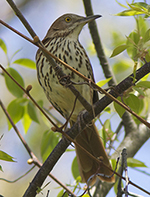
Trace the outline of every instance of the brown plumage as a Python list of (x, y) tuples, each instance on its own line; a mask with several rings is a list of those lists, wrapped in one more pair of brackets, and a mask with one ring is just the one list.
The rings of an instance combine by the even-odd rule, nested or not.
[[(53, 54), (71, 66), (90, 79), (94, 81), (93, 71), (91, 66), (90, 61), (84, 49), (78, 40), (78, 36), (83, 26), (87, 23), (100, 17), (100, 15), (96, 15), (87, 17), (83, 17), (73, 14), (65, 14), (57, 19), (52, 25), (48, 31), (43, 41), (43, 43), (47, 49)], [(62, 86), (59, 82), (54, 70), (40, 50), (39, 49), (36, 56), (37, 74), (39, 82), (43, 89), (48, 99), (55, 108), (60, 112), (63, 117), (68, 118), (72, 110), (74, 105), (75, 97), (71, 91), (67, 88)], [(108, 157), (106, 153), (102, 142), (100, 138), (97, 130), (93, 122), (86, 129), (77, 136), (76, 141), (94, 156), (103, 158), (104, 163), (111, 168)], [(111, 175), (113, 173), (111, 171), (102, 166), (100, 166), (78, 147), (75, 147), (76, 150), (79, 169), (83, 182), (87, 182), (88, 178), (92, 175), (97, 172), (107, 175)], [(98, 99), (97, 92), (93, 91), (88, 85), (84, 84), (80, 85), (74, 85), (75, 87), (90, 104), (93, 104)], [(74, 111), (70, 119), (70, 123), (72, 124), (76, 121), (79, 114), (84, 108), (81, 103), (77, 101)], [(61, 64), (57, 62), (62, 69), (65, 74), (70, 76), (73, 82), (82, 82), (85, 81), (68, 69), (67, 69)], [(100, 177), (101, 180), (109, 182), (114, 182), (114, 176), (110, 178)]]

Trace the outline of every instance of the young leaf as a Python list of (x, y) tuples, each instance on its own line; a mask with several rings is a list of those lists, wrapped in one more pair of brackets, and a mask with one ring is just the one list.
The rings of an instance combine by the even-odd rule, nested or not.
[(148, 12), (148, 8), (147, 10), (148, 6), (149, 5), (143, 2), (135, 2), (137, 3), (128, 4), (130, 8), (132, 8), (134, 10), (143, 12), (144, 15), (146, 13), (144, 12)]
[(141, 96), (145, 97), (144, 91), (142, 89), (135, 86), (133, 86), (133, 89), (137, 91)]
[(96, 83), (99, 87), (101, 87), (105, 85), (107, 83), (113, 78), (111, 77), (109, 78), (108, 78), (104, 80), (102, 80)]
[(145, 34), (144, 39), (143, 37), (144, 41), (145, 42), (146, 42), (150, 40), (150, 29), (148, 29)]
[(65, 192), (63, 188), (58, 194), (57, 197), (62, 197), (62, 196), (64, 197), (68, 197), (68, 194), (66, 192), (65, 194), (63, 193)]
[(143, 162), (133, 158), (127, 158), (127, 165), (130, 167), (147, 167)]
[(45, 131), (42, 138), (41, 147), (41, 154), (43, 161), (45, 161), (54, 148), (58, 142), (59, 140), (59, 136), (58, 138), (57, 134), (52, 131), (46, 130), (48, 131)]
[[(119, 179), (115, 182), (114, 189), (115, 194), (117, 194), (118, 190), (118, 183)], [(121, 179), (121, 184), (122, 188), (124, 188), (123, 181)]]
[[(23, 117), (24, 113), (24, 105), (23, 105), (26, 100), (27, 99), (22, 99), (22, 98), (20, 99), (16, 99), (14, 100), (10, 103), (9, 104), (7, 108), (7, 110), (11, 117), (14, 123), (16, 123)], [(12, 127), (9, 122), (9, 129)]]
[(4, 172), (3, 171), (2, 166), (0, 164), (0, 171)]
[(138, 114), (142, 111), (143, 107), (144, 104), (142, 99), (140, 99), (136, 96), (135, 95), (130, 93), (128, 97), (125, 99), (124, 100), (127, 105), (128, 106), (136, 113)]
[(77, 161), (77, 157), (75, 157), (72, 163), (71, 169), (72, 173), (72, 174), (75, 180), (79, 175), (80, 177), (79, 169)]
[(136, 84), (136, 87), (149, 88), (150, 88), (150, 81), (140, 81), (140, 82)]
[(32, 102), (28, 102), (27, 109), (29, 115), (32, 120), (38, 123), (39, 123), (39, 121), (37, 115), (35, 106)]
[(112, 137), (113, 133), (113, 131), (111, 129), (111, 124), (109, 119), (108, 119), (104, 122), (102, 130), (103, 133), (102, 136), (100, 135), (101, 136), (103, 140), (104, 146), (106, 146), (106, 141), (110, 139)]
[(1, 38), (0, 40), (0, 48), (5, 52), (3, 53), (7, 54), (7, 47), (5, 43)]
[(126, 44), (122, 45), (121, 45), (115, 48), (112, 53), (110, 57), (111, 58), (118, 55), (119, 54), (128, 48), (128, 45), (124, 45)]
[[(115, 102), (114, 103), (114, 107), (119, 116), (122, 118), (123, 114), (125, 113), (125, 109)], [(121, 98), (119, 96), (118, 100), (121, 101)]]
[(111, 112), (111, 108), (109, 107), (107, 107), (103, 110), (106, 112), (110, 114)]
[(114, 15), (117, 16), (132, 16), (136, 15), (143, 14), (143, 11), (138, 11), (131, 9), (127, 9), (129, 10), (125, 10), (117, 14)]
[(127, 48), (127, 52), (129, 56), (130, 57), (134, 60), (137, 54), (137, 47), (140, 40), (140, 37), (138, 33), (133, 31), (134, 32), (131, 32), (129, 36), (128, 35), (126, 45), (130, 46)]
[(30, 126), (32, 121), (28, 113), (27, 112), (25, 113), (24, 114), (22, 121), (23, 126), (26, 134)]
[(17, 162), (13, 160), (14, 158), (6, 153), (2, 151), (0, 151), (0, 160), (2, 160), (12, 162)]
[(30, 59), (24, 58), (20, 59), (18, 59), (13, 62), (13, 64), (17, 64), (27, 67), (31, 69), (36, 69), (36, 65), (34, 61)]
[[(9, 91), (16, 97), (21, 97), (23, 96), (23, 92), (13, 80), (6, 74), (4, 74), (6, 85)], [(23, 79), (19, 73), (14, 69), (10, 67), (5, 69), (7, 70), (7, 72), (23, 87), (24, 87), (24, 83)]]

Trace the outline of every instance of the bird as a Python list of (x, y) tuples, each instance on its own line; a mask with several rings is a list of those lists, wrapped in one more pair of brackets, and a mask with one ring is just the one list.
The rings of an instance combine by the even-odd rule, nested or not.
[[(88, 56), (85, 50), (79, 41), (79, 35), (84, 25), (102, 16), (100, 15), (94, 15), (85, 17), (70, 13), (61, 16), (53, 22), (42, 42), (48, 51), (63, 61), (94, 82), (94, 76), (92, 67)], [(40, 49), (39, 48), (36, 54), (36, 59), (37, 77), (39, 82), (45, 93), (48, 100), (53, 106), (64, 118), (69, 119), (70, 125), (73, 125), (77, 120), (78, 115), (84, 110), (85, 110), (82, 104), (77, 100), (74, 108), (75, 97), (76, 98), (69, 88), (65, 87), (60, 84), (54, 69)], [(100, 137), (97, 129), (93, 121), (76, 137), (75, 141), (88, 151), (90, 153), (97, 158), (102, 158), (103, 163), (112, 169), (109, 159), (106, 152), (102, 141)], [(88, 182), (89, 178), (96, 173), (101, 174), (105, 176), (97, 176), (103, 181), (109, 182), (111, 183), (115, 181), (114, 175), (112, 176), (112, 171), (96, 162), (95, 160), (90, 158), (85, 152), (75, 145), (75, 147), (79, 169), (80, 174), (83, 182)], [(70, 80), (75, 84), (74, 86), (85, 99), (92, 105), (98, 100), (98, 95), (97, 91), (93, 90), (90, 86), (84, 83), (84, 79), (81, 78), (76, 74), (72, 71), (56, 60), (54, 60), (59, 66), (62, 70), (65, 75), (70, 77)], [(73, 106), (74, 107), (73, 114), (72, 112)], [(71, 112), (72, 114), (70, 118)]]

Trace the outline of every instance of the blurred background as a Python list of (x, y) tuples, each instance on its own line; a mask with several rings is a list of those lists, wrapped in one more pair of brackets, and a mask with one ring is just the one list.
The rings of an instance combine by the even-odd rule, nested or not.
[[(80, 15), (85, 16), (84, 7), (81, 0), (72, 1), (68, 0), (21, 0), (16, 0), (15, 2), (37, 34), (42, 40), (53, 21), (60, 16), (66, 13), (74, 13)], [(94, 14), (101, 14), (102, 18), (96, 20), (103, 45), (109, 63), (112, 65), (114, 60), (109, 58), (113, 50), (112, 35), (114, 31), (117, 31), (123, 39), (135, 28), (135, 20), (131, 17), (118, 17), (113, 15), (120, 12), (124, 9), (118, 5), (115, 0), (92, 0), (92, 3)], [(0, 142), (0, 149), (14, 157), (16, 162), (6, 162), (0, 160), (0, 164), (3, 168), (3, 172), (0, 171), (0, 178), (4, 178), (11, 181), (15, 180), (26, 172), (32, 167), (27, 164), (29, 156), (13, 129), (8, 132), (7, 119), (0, 108), (0, 136), (4, 135)], [(9, 57), (11, 57), (19, 48), (20, 52), (16, 54), (13, 60), (21, 58), (29, 58), (35, 61), (35, 56), (37, 48), (28, 42), (1, 25), (0, 26), (0, 38), (4, 40), (7, 46)], [(40, 125), (33, 122), (26, 135), (21, 122), (16, 123), (19, 130), (36, 156), (41, 160), (40, 149), (41, 139), (44, 131), (48, 128), (44, 121), (40, 121)], [(0, 194), (6, 197), (14, 196), (19, 197), (23, 195), (29, 184), (32, 180), (38, 169), (39, 168), (35, 168), (30, 173), (20, 180), (14, 183), (7, 183), (0, 180)], [(64, 154), (54, 168), (52, 174), (65, 184), (70, 183), (72, 184), (74, 180), (71, 173), (71, 163), (75, 156), (75, 152), (71, 151)], [(43, 99), (45, 108), (49, 108), (49, 104), (43, 92), (38, 83), (36, 76), (36, 71), (15, 65), (12, 66), (22, 75), (25, 82), (25, 86), (31, 84), (33, 88), (30, 94), (37, 100)], [(86, 50), (92, 63), (96, 82), (105, 79), (97, 58), (95, 52), (94, 54), (91, 48), (92, 43), (87, 24), (83, 29), (79, 37), (80, 41)], [(28, 36), (29, 34), (11, 9), (7, 2), (4, 0), (0, 2), (0, 18), (19, 31)], [(149, 184), (150, 178), (129, 168), (129, 176), (132, 181), (148, 190), (150, 189)], [(150, 147), (150, 142), (149, 139), (134, 157), (144, 162), (148, 167), (147, 171), (150, 175), (150, 161), (147, 153)], [(6, 106), (15, 98), (8, 91), (5, 85), (4, 77), (0, 76), (0, 98)], [(41, 197), (46, 195), (48, 188), (50, 191), (50, 196), (55, 197), (61, 188), (54, 181), (49, 178), (43, 184), (44, 186), (47, 182), (51, 183), (37, 196)], [(115, 115), (115, 116), (110, 115), (111, 119), (113, 119), (112, 124), (112, 129), (115, 130), (120, 120), (119, 116)], [(0, 48), (0, 62), (5, 68), (7, 65), (7, 60), (2, 50)], [(129, 190), (143, 196), (146, 196), (146, 194), (129, 185)], [(116, 196), (112, 189), (108, 195), (109, 196)], [(104, 115), (101, 118), (103, 122), (109, 117)], [(125, 77), (132, 72), (132, 65), (128, 72)], [(118, 82), (124, 78), (117, 76), (117, 80)], [(119, 2), (126, 4), (124, 0), (120, 0)], [(121, 139), (123, 136), (120, 136), (120, 141)]]

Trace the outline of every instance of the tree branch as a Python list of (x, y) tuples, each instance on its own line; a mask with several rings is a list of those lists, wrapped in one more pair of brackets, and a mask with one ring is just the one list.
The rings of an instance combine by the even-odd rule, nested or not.
[(71, 79), (67, 80), (67, 84), (66, 81), (66, 74), (64, 74), (61, 68), (56, 63), (47, 50), (44, 46), (42, 42), (41, 42), (36, 34), (32, 28), (29, 24), (28, 22), (22, 14), (13, 1), (14, 0), (6, 0), (11, 7), (14, 11), (15, 13), (23, 24), (34, 40), (35, 44), (40, 48), (54, 70), (57, 74), (55, 75), (60, 79), (61, 77), (61, 80), (62, 84), (67, 85), (67, 86), (75, 96), (76, 97), (77, 97), (80, 102), (84, 107), (87, 111), (91, 111), (92, 106), (87, 102), (87, 101), (79, 92), (72, 84), (70, 80)]
[[(41, 43), (37, 36), (35, 36), (36, 43), (16, 30), (0, 20), (0, 23), (4, 24), (7, 27), (19, 35), (40, 48), (53, 67), (55, 71), (57, 74), (58, 79), (61, 78), (62, 78), (61, 83), (62, 83), (67, 86), (78, 99), (87, 111), (90, 111), (90, 113), (91, 113), (95, 112), (93, 110), (91, 111), (91, 106), (83, 96), (82, 98), (82, 96), (72, 84), (70, 80), (67, 80), (67, 84), (66, 81), (66, 76), (62, 71), (59, 66), (55, 65), (55, 63), (52, 58), (53, 58), (61, 63), (66, 67), (71, 70), (91, 85), (91, 87), (103, 93), (109, 97), (110, 99), (114, 101), (125, 109), (133, 115), (140, 121), (145, 124), (150, 128), (150, 124), (137, 114), (128, 107), (114, 97), (105, 90), (100, 87), (92, 81), (79, 72), (74, 69), (60, 59), (56, 57), (48, 51), (47, 50)], [(40, 44), (38, 43), (39, 41), (40, 43)], [(132, 76), (133, 78), (133, 75)]]
[[(106, 78), (112, 77), (112, 78), (108, 83), (109, 87), (110, 86), (116, 85), (116, 81), (115, 77), (111, 71), (111, 70), (106, 57), (104, 52), (100, 37), (100, 35), (97, 28), (96, 21), (91, 22), (93, 23), (89, 23), (89, 27), (93, 42), (94, 43), (98, 58), (103, 70), (104, 74)], [(131, 124), (131, 122), (133, 123), (134, 122), (132, 116), (127, 112), (126, 111), (122, 118), (124, 126), (125, 126), (125, 133), (130, 132), (129, 127), (128, 120)], [(85, 10), (87, 16), (92, 15), (93, 15), (93, 8), (92, 10), (91, 0), (83, 0), (83, 2)], [(126, 121), (127, 119), (128, 121)]]
[[(36, 166), (40, 168), (42, 165), (41, 163), (32, 151), (28, 145), (23, 137), (14, 123), (8, 112), (5, 107), (2, 101), (0, 99), (0, 105), (4, 113), (11, 124), (14, 130), (18, 136), (25, 148), (31, 158), (31, 159), (28, 160), (28, 164), (31, 164), (29, 165), (34, 164)], [(55, 177), (50, 173), (47, 175), (49, 176), (58, 184), (63, 188), (70, 194), (73, 196), (75, 196), (73, 192), (66, 187), (66, 185), (65, 185), (61, 182)]]
[[(118, 153), (120, 153), (123, 149), (125, 146), (127, 150), (127, 157), (134, 157), (134, 156), (137, 152), (150, 137), (150, 129), (148, 129), (145, 125), (141, 124), (139, 128), (139, 130), (136, 126), (133, 131), (127, 134), (126, 136), (119, 146), (111, 157), (111, 159), (116, 159), (117, 156), (118, 158)], [(99, 196), (97, 192), (96, 197), (100, 197), (104, 197), (108, 194), (109, 190), (113, 187), (113, 184), (102, 183), (100, 187), (101, 195)], [(149, 194), (150, 196), (150, 193)]]
[[(110, 69), (107, 59), (105, 55), (101, 41), (97, 27), (96, 22), (97, 21), (93, 21), (93, 22), (88, 24), (89, 26), (90, 31), (92, 38), (97, 54), (98, 58), (103, 69), (104, 74), (106, 78), (108, 78), (112, 77), (112, 79), (108, 82), (109, 86), (112, 86), (116, 84), (116, 81), (114, 76)], [(93, 11), (91, 3), (91, 0), (83, 0), (83, 2), (85, 10), (86, 15), (89, 16), (94, 14)]]
[[(24, 197), (31, 196), (35, 196), (37, 187), (41, 187), (41, 186), (46, 178), (48, 173), (52, 170), (56, 163), (60, 158), (70, 144), (70, 140), (69, 142), (66, 138), (63, 138), (57, 145), (45, 162), (36, 175), (32, 181), (25, 194), (24, 193)], [(79, 133), (80, 131), (84, 129), (89, 122), (91, 122), (94, 117), (93, 114), (86, 111), (83, 115), (84, 122), (79, 120), (78, 120), (68, 132), (65, 132), (74, 140)], [(120, 95), (122, 93), (131, 86), (133, 85), (132, 82), (132, 75), (128, 77), (115, 87), (115, 90), (111, 90), (109, 94), (113, 94), (113, 96), (117, 97), (115, 91), (119, 91)], [(108, 106), (112, 101), (111, 99), (106, 96), (104, 96), (104, 97), (94, 104), (93, 108), (94, 108), (96, 116), (104, 110), (104, 108)], [(139, 135), (138, 133), (138, 136), (136, 130), (133, 134), (133, 132), (128, 134), (125, 139), (118, 148), (117, 151), (117, 155), (120, 150), (122, 151), (123, 147), (129, 143), (126, 142), (130, 139), (136, 138), (134, 149), (133, 151), (131, 150), (130, 154), (133, 155), (137, 151), (137, 147), (139, 147), (142, 145), (137, 146), (138, 141), (137, 138)], [(137, 80), (139, 80), (145, 75), (150, 72), (150, 63), (146, 63), (145, 65), (138, 70), (136, 74)], [(143, 143), (148, 139), (146, 138), (145, 137), (145, 133), (144, 131), (143, 138)], [(114, 158), (115, 157), (116, 159), (116, 151), (113, 157)], [(108, 188), (108, 186), (110, 184), (106, 184)], [(79, 130), (79, 126), (80, 124), (80, 128)], [(141, 139), (142, 141), (142, 137), (141, 135)], [(128, 147), (127, 145), (127, 149), (128, 151)]]

